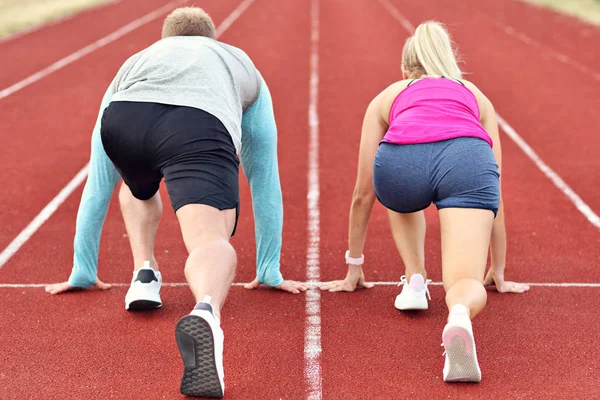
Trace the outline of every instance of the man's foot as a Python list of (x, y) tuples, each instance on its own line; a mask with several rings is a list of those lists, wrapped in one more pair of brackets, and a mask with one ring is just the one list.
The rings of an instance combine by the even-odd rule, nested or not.
[(184, 395), (198, 397), (222, 398), (224, 393), (223, 348), (224, 336), (219, 321), (214, 317), (209, 295), (203, 302), (199, 302), (190, 314), (181, 318), (176, 326), (176, 340), (184, 365), (184, 370), (179, 391)]
[(418, 274), (413, 274), (410, 279), (410, 283), (407, 282), (406, 277), (402, 275), (400, 284), (403, 288), (400, 294), (396, 297), (395, 304), (395, 308), (402, 310), (428, 310), (428, 304), (427, 297), (431, 298), (427, 286), (427, 284), (431, 282), (430, 280), (425, 281), (422, 275)]
[(150, 268), (150, 262), (146, 260), (144, 267), (134, 272), (131, 284), (125, 298), (125, 306), (126, 310), (154, 309), (162, 307), (162, 302), (160, 297), (160, 293), (162, 281), (161, 273)]
[(443, 331), (443, 345), (445, 349), (445, 363), (443, 373), (444, 382), (479, 382), (481, 379), (481, 372), (478, 364), (472, 327), (467, 308), (462, 305), (455, 305), (451, 310), (448, 322)]

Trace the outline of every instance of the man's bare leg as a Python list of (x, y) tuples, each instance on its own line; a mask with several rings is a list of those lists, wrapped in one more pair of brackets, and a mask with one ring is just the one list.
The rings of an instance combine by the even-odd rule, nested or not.
[(236, 253), (229, 241), (235, 222), (235, 209), (221, 211), (213, 207), (197, 204), (190, 204), (180, 208), (176, 213), (179, 220), (185, 244), (189, 254), (185, 267), (185, 275), (197, 303), (193, 311), (179, 320), (176, 327), (176, 339), (185, 366), (180, 388), (181, 393), (188, 396), (209, 397), (222, 397), (224, 392), (223, 353), (224, 336), (220, 324), (220, 313), (234, 278), (237, 261)]
[(162, 213), (162, 204), (160, 196), (158, 192), (150, 199), (145, 201), (139, 200), (134, 197), (127, 185), (122, 183), (119, 193), (119, 201), (122, 213), (130, 243), (134, 262), (134, 271), (143, 267), (145, 261), (149, 261), (151, 268), (158, 270), (158, 265), (154, 256), (154, 244)]

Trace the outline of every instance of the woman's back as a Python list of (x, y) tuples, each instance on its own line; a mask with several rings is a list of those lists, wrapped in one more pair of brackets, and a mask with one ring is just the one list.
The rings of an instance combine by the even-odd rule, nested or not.
[(394, 98), (389, 114), (389, 127), (383, 141), (395, 144), (415, 144), (436, 142), (461, 137), (475, 137), (486, 141), (492, 147), (492, 140), (481, 124), (479, 106), (475, 96), (462, 82), (451, 79), (426, 77), (412, 82)]

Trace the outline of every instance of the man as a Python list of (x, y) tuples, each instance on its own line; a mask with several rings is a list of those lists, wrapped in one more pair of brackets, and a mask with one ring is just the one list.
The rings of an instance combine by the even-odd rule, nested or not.
[(220, 327), (220, 312), (233, 279), (237, 260), (229, 239), (235, 232), (239, 208), (238, 153), (252, 191), (257, 248), (257, 279), (246, 288), (253, 288), (262, 283), (295, 293), (306, 290), (305, 285), (292, 281), (284, 281), (279, 270), (282, 223), (282, 203), (276, 155), (276, 131), (271, 98), (266, 84), (248, 56), (239, 49), (216, 41), (215, 27), (210, 17), (200, 8), (179, 8), (165, 19), (161, 40), (127, 60), (121, 68), (104, 96), (92, 140), (90, 171), (78, 212), (74, 267), (69, 281), (47, 287), (47, 291), (54, 294), (74, 288), (96, 287), (104, 290), (111, 287), (97, 279), (97, 259), (100, 234), (112, 192), (122, 176), (124, 181), (119, 198), (134, 258), (135, 272), (126, 299), (126, 309), (160, 307), (161, 276), (152, 251), (162, 209), (158, 188), (163, 176), (189, 253), (184, 273), (197, 302), (193, 311), (179, 321), (176, 327), (176, 337), (185, 367), (180, 391), (189, 396), (222, 397), (224, 392), (223, 373), (223, 333)]

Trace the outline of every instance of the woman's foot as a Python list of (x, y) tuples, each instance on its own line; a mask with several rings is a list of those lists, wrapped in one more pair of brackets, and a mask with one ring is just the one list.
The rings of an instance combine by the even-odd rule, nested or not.
[(427, 286), (431, 281), (429, 280), (425, 280), (421, 274), (413, 274), (410, 278), (410, 282), (406, 281), (406, 276), (402, 276), (400, 284), (403, 286), (401, 293), (396, 297), (395, 304), (395, 308), (402, 310), (424, 310), (428, 309), (428, 302), (427, 298), (428, 296), (430, 301), (431, 299)]
[(443, 332), (443, 345), (445, 349), (445, 363), (443, 373), (444, 381), (449, 382), (479, 382), (481, 379), (481, 372), (479, 367), (471, 322), (469, 315), (469, 311), (465, 306), (458, 304), (451, 309), (448, 320)]

